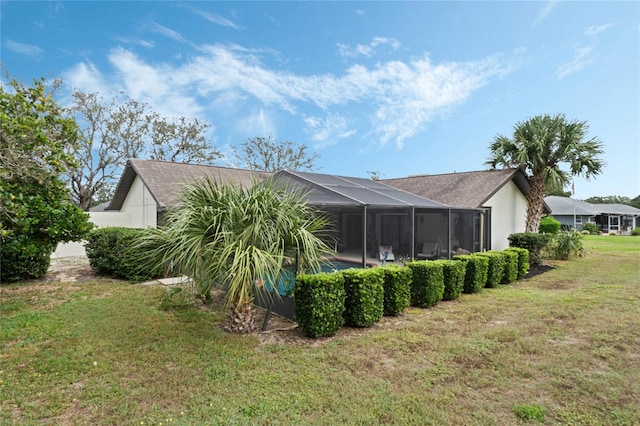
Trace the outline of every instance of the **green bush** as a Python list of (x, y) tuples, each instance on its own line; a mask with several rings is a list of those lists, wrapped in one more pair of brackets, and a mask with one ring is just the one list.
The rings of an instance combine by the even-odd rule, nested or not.
[(443, 267), (444, 291), (442, 300), (453, 300), (458, 298), (462, 292), (464, 284), (465, 272), (465, 266), (463, 262), (452, 260), (438, 260), (434, 262), (441, 263)]
[(583, 223), (582, 226), (582, 230), (587, 231), (591, 234), (596, 235), (599, 233), (599, 228), (597, 224), (589, 222), (590, 223)]
[(341, 328), (344, 322), (345, 300), (344, 278), (341, 273), (300, 274), (296, 277), (295, 290), (295, 319), (304, 334), (309, 337), (320, 337), (333, 335)]
[(410, 295), (411, 271), (406, 267), (401, 267), (393, 264), (378, 268), (384, 272), (384, 298), (383, 307), (384, 315), (396, 315), (404, 311), (410, 304)]
[(491, 288), (496, 288), (502, 281), (504, 273), (506, 263), (505, 259), (505, 255), (501, 252), (495, 251), (490, 251), (488, 252), (482, 252), (476, 253), (473, 255), (487, 257), (488, 261), (487, 279), (484, 287)]
[(634, 236), (639, 236), (640, 234), (640, 227), (636, 227), (632, 230), (631, 231), (631, 235)]
[(501, 252), (503, 255), (505, 260), (505, 264), (503, 277), (501, 282), (504, 284), (509, 284), (514, 282), (518, 279), (519, 261), (519, 257), (518, 253), (509, 250), (505, 250)]
[(465, 264), (465, 274), (463, 288), (463, 292), (469, 294), (479, 292), (485, 285), (487, 280), (488, 266), (488, 259), (485, 257), (474, 255), (456, 255), (453, 259)]
[(414, 261), (406, 264), (410, 269), (412, 274), (411, 281), (411, 305), (424, 308), (434, 306), (443, 298), (445, 285), (444, 282), (443, 268), (442, 263), (431, 261)]
[(529, 260), (529, 251), (526, 249), (518, 247), (510, 247), (504, 250), (516, 253), (518, 256), (518, 279), (524, 278), (528, 272), (530, 267)]
[(551, 234), (531, 233), (515, 233), (508, 236), (511, 247), (517, 247), (527, 249), (529, 253), (529, 260), (531, 265), (538, 265), (542, 263), (544, 249), (547, 248), (551, 240)]
[(50, 262), (52, 253), (55, 247), (46, 242), (36, 240), (26, 235), (19, 234), (4, 238), (1, 243), (1, 249), (0, 282), (12, 282), (27, 279), (38, 278), (44, 276), (47, 272)]
[(379, 268), (371, 268), (367, 269), (349, 269), (341, 271), (344, 278), (345, 300), (345, 308), (344, 315), (345, 324), (356, 327), (369, 327), (382, 318), (384, 311), (384, 272)]
[(550, 246), (550, 253), (555, 259), (568, 260), (572, 256), (581, 256), (584, 254), (583, 241), (582, 243), (583, 236), (577, 232), (563, 232), (555, 234)]
[(552, 217), (550, 216), (546, 216), (541, 218), (539, 226), (539, 233), (555, 234), (559, 232), (561, 228), (561, 223)]
[(137, 239), (145, 230), (133, 228), (108, 227), (94, 230), (89, 233), (85, 247), (87, 256), (91, 266), (97, 274), (137, 282), (164, 276), (164, 271), (162, 266), (158, 264), (153, 266), (141, 260), (140, 253), (133, 249)]

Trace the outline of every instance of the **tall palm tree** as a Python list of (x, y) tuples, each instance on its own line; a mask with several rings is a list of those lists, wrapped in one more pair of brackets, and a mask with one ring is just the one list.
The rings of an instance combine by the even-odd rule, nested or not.
[[(519, 168), (528, 176), (531, 188), (528, 198), (529, 203), (527, 213), (526, 232), (537, 232), (544, 207), (544, 198), (545, 188), (563, 188), (573, 176), (583, 176), (588, 179), (601, 173), (605, 163), (598, 156), (603, 153), (601, 141), (595, 137), (585, 140), (589, 125), (584, 121), (567, 120), (564, 114), (555, 115), (539, 115), (524, 121), (516, 123), (512, 139), (502, 135), (497, 135), (490, 147), (492, 157), (485, 163), (494, 169), (498, 166)], [(564, 165), (569, 170), (562, 170)]]
[(328, 224), (327, 218), (319, 214), (304, 202), (304, 194), (289, 190), (271, 178), (261, 183), (255, 182), (251, 189), (230, 183), (220, 183), (211, 179), (205, 179), (187, 187), (181, 192), (177, 205), (167, 213), (165, 226), (150, 231), (140, 244), (153, 248), (149, 258), (171, 265), (172, 271), (191, 277), (200, 295), (207, 300), (210, 296), (210, 289), (215, 286), (226, 289), (226, 302), (229, 310), (227, 327), (229, 331), (247, 333), (255, 331), (255, 314), (252, 302), (255, 286), (261, 286), (267, 280), (277, 281), (284, 271), (285, 265), (295, 262), (303, 269), (317, 269), (322, 258), (330, 252), (330, 246), (327, 242), (323, 231)]

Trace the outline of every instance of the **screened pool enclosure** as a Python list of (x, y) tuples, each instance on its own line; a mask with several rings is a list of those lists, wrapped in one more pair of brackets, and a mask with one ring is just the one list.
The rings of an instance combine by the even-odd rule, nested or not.
[(276, 182), (305, 194), (307, 202), (328, 214), (332, 222), (332, 235), (337, 257), (359, 261), (364, 265), (373, 263), (396, 262), (405, 259), (448, 259), (457, 253), (464, 253), (482, 251), (490, 248), (489, 211), (482, 209), (459, 209), (432, 201), (369, 179), (338, 176), (314, 173), (281, 171), (276, 174)]

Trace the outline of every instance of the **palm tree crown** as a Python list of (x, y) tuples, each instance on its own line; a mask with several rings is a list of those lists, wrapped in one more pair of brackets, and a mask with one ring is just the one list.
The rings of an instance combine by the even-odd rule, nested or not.
[(323, 232), (329, 221), (304, 202), (304, 194), (289, 190), (271, 178), (261, 183), (255, 182), (249, 189), (232, 183), (220, 183), (210, 178), (186, 187), (181, 193), (177, 205), (167, 213), (165, 226), (156, 230), (150, 230), (147, 239), (147, 246), (156, 247), (152, 250), (156, 260), (171, 265), (173, 271), (192, 278), (200, 295), (206, 299), (213, 286), (225, 288), (227, 305), (231, 312), (232, 322), (236, 321), (238, 316), (245, 317), (241, 322), (246, 325), (241, 331), (252, 331), (254, 324), (252, 303), (254, 287), (262, 285), (265, 280), (279, 280), (285, 264), (297, 261), (298, 266), (304, 269), (318, 269), (320, 261), (330, 250)]
[(485, 163), (494, 169), (499, 166), (506, 167), (517, 167), (528, 176), (531, 186), (526, 228), (526, 232), (537, 232), (543, 210), (545, 188), (563, 188), (573, 176), (583, 176), (588, 179), (601, 173), (605, 163), (598, 157), (603, 153), (602, 144), (597, 137), (585, 140), (589, 125), (584, 121), (567, 120), (564, 114), (539, 115), (515, 124), (512, 139), (502, 135), (497, 135), (490, 147), (491, 158)]

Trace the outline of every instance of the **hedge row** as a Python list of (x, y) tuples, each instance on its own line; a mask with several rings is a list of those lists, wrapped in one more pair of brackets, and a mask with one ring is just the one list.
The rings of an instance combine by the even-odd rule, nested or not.
[(303, 332), (310, 337), (330, 336), (336, 333), (344, 324), (356, 327), (369, 327), (386, 315), (397, 315), (410, 306), (426, 308), (436, 305), (440, 300), (455, 300), (462, 292), (474, 293), (485, 287), (496, 287), (500, 283), (510, 283), (524, 276), (528, 268), (528, 251), (514, 248), (500, 252), (496, 251), (455, 256), (453, 260), (421, 261), (408, 262), (406, 266), (390, 265), (368, 269), (350, 269), (339, 272), (308, 275), (304, 274), (297, 277), (294, 291), (296, 302), (295, 318)]

